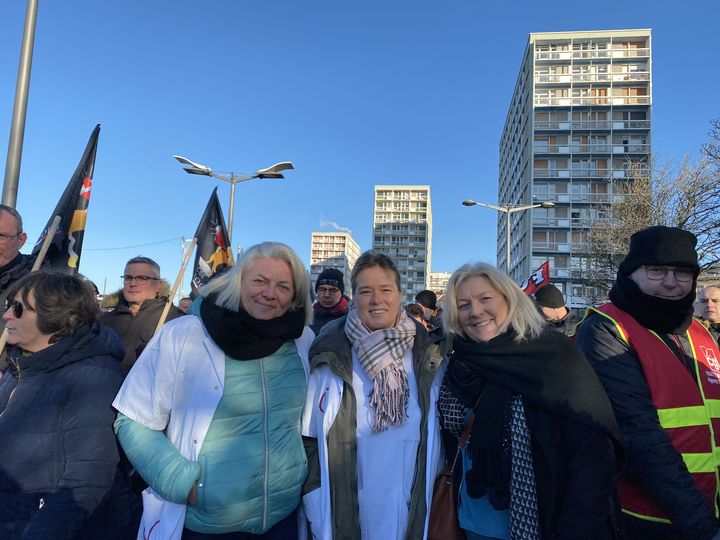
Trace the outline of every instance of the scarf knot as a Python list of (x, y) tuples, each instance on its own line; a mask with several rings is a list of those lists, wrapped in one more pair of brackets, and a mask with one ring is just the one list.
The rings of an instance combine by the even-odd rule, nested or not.
[(373, 382), (373, 389), (370, 395), (370, 403), (372, 418), (370, 424), (374, 433), (385, 431), (388, 427), (404, 423), (407, 413), (409, 391), (407, 374), (402, 363), (405, 353), (413, 344), (416, 332), (416, 326), (402, 310), (399, 314), (394, 327), (372, 331), (363, 324), (356, 308), (352, 308), (348, 314), (345, 326), (345, 333), (355, 350), (363, 370)]

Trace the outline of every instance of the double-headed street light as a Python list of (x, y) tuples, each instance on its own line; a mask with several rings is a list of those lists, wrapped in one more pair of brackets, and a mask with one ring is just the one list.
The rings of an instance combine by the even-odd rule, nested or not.
[(505, 213), (507, 225), (506, 230), (506, 271), (509, 276), (510, 274), (511, 248), (511, 231), (510, 214), (514, 212), (522, 211), (534, 208), (555, 208), (555, 203), (551, 201), (547, 201), (530, 205), (522, 205), (508, 204), (500, 206), (493, 205), (477, 202), (471, 199), (469, 199), (462, 202), (463, 206), (480, 206), (496, 210), (496, 211)]
[(290, 169), (294, 169), (292, 162), (282, 162), (275, 164), (263, 169), (256, 170), (254, 174), (241, 176), (236, 175), (234, 172), (226, 173), (228, 176), (216, 173), (210, 167), (194, 162), (183, 156), (175, 155), (173, 157), (180, 162), (185, 172), (191, 174), (208, 176), (228, 182), (231, 184), (228, 226), (228, 238), (231, 245), (232, 243), (233, 220), (234, 212), (235, 184), (257, 178), (264, 179), (283, 179), (284, 176), (281, 171)]

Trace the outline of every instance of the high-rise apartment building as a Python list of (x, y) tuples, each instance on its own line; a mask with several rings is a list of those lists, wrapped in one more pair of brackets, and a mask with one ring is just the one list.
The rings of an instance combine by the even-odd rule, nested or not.
[(413, 302), (416, 294), (421, 291), (427, 289), (427, 282), (430, 272), (432, 237), (432, 220), (430, 186), (414, 185), (376, 185), (374, 193), (373, 238), (372, 246), (374, 250), (389, 256), (395, 261), (401, 276), (401, 287), (404, 294), (404, 302)]
[(310, 277), (313, 288), (320, 273), (327, 268), (334, 268), (339, 270), (343, 273), (344, 279), (345, 295), (351, 297), (350, 275), (355, 262), (360, 254), (360, 247), (348, 232), (313, 232), (311, 242)]
[(438, 297), (444, 293), (448, 282), (452, 274), (453, 273), (447, 272), (430, 272), (429, 276), (428, 289), (436, 293)]
[(651, 30), (632, 30), (534, 33), (530, 36), (509, 109), (500, 145), (498, 205), (524, 205), (552, 201), (556, 207), (498, 213), (497, 258), (500, 268), (506, 267), (506, 219), (511, 218), (511, 260), (509, 273), (518, 284), (544, 261), (549, 259), (552, 280), (565, 294), (568, 305), (581, 308), (592, 295), (582, 281), (583, 271), (587, 271), (589, 262), (584, 256), (587, 232), (594, 220), (608, 218), (613, 197), (613, 187), (630, 178), (629, 172), (634, 164), (647, 162), (651, 151)]

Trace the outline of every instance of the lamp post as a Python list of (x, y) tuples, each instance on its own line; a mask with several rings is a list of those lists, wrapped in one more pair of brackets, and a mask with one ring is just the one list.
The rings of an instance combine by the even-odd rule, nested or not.
[(257, 178), (264, 179), (283, 179), (284, 175), (280, 171), (294, 169), (292, 162), (282, 162), (275, 164), (263, 169), (256, 170), (254, 174), (241, 176), (237, 175), (233, 172), (227, 173), (229, 176), (222, 175), (215, 172), (209, 167), (192, 161), (185, 157), (177, 155), (172, 156), (180, 162), (186, 173), (191, 174), (207, 176), (228, 182), (231, 184), (228, 226), (228, 238), (231, 245), (232, 243), (233, 220), (234, 212), (235, 184)]
[(462, 202), (463, 206), (480, 206), (492, 209), (506, 214), (506, 271), (509, 276), (510, 274), (511, 246), (511, 233), (510, 214), (514, 212), (522, 211), (534, 208), (555, 208), (555, 203), (551, 201), (547, 201), (530, 205), (522, 205), (508, 204), (499, 206), (477, 202), (471, 199), (469, 199)]

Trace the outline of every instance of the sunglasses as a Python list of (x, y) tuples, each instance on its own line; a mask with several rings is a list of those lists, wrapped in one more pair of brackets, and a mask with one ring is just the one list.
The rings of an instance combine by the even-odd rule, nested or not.
[(12, 311), (14, 318), (19, 319), (21, 318), (25, 310), (34, 311), (33, 309), (28, 306), (26, 306), (21, 302), (17, 300), (9, 301), (11, 300), (5, 300), (5, 311), (12, 309)]

